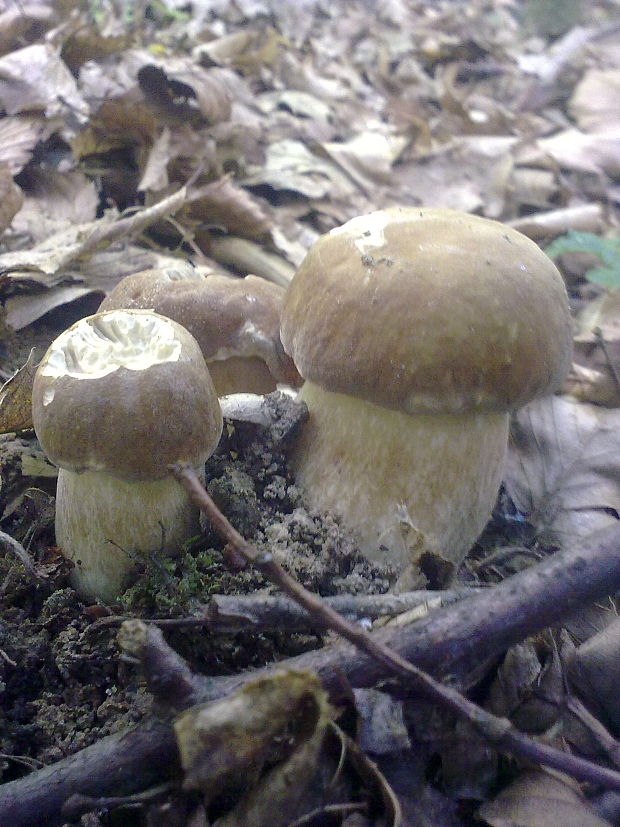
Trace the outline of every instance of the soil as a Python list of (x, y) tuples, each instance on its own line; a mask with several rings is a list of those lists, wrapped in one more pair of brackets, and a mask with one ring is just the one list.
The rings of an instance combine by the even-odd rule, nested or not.
[[(151, 703), (134, 670), (123, 661), (116, 643), (117, 626), (92, 623), (107, 614), (145, 618), (186, 618), (198, 615), (212, 593), (245, 593), (272, 589), (256, 570), (232, 571), (227, 564), (220, 540), (205, 527), (204, 533), (193, 540), (178, 559), (150, 559), (138, 579), (115, 606), (84, 605), (68, 583), (69, 566), (54, 545), (53, 516), (54, 469), (47, 463), (33, 434), (0, 436), (0, 494), (1, 530), (24, 545), (35, 564), (36, 579), (7, 547), (0, 557), (0, 750), (3, 782), (23, 775), (25, 769), (48, 764), (140, 720), (150, 709)], [(305, 586), (323, 595), (386, 592), (394, 578), (389, 570), (369, 563), (356, 551), (353, 541), (333, 519), (307, 511), (287, 465), (286, 449), (305, 415), (304, 407), (279, 393), (272, 397), (276, 418), (272, 428), (227, 420), (220, 446), (205, 468), (210, 494), (239, 531), (259, 547), (268, 547)], [(216, 636), (194, 627), (167, 632), (168, 642), (186, 658), (194, 671), (208, 675), (221, 675), (264, 664), (321, 645), (317, 635), (280, 631), (252, 633), (245, 631)]]

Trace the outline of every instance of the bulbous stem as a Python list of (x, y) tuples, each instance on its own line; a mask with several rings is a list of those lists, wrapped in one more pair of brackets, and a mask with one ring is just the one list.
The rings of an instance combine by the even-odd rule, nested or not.
[(291, 458), (299, 481), (312, 508), (337, 515), (359, 541), (360, 548), (369, 558), (387, 560), (400, 574), (425, 551), (434, 551), (458, 566), (482, 530), (492, 511), (499, 487), (507, 444), (509, 418), (507, 413), (480, 413), (414, 415), (386, 409), (345, 395), (328, 392), (306, 381), (298, 397), (308, 405), (310, 417)]

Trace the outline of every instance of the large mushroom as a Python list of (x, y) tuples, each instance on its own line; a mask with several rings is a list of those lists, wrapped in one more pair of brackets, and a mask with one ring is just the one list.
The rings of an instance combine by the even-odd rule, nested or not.
[(497, 496), (506, 448), (510, 412), (532, 399), (559, 388), (571, 362), (571, 322), (565, 286), (555, 266), (530, 239), (500, 223), (450, 210), (394, 207), (355, 218), (316, 240), (289, 286), (282, 315), (281, 339), (305, 382), (299, 394), (309, 408), (309, 419), (292, 458), (298, 479), (313, 507), (337, 514), (358, 536), (362, 550), (370, 557), (388, 559), (401, 574), (426, 551), (436, 552), (458, 566), (486, 523)]
[(147, 311), (110, 311), (81, 319), (53, 342), (36, 371), (33, 390), (33, 422), (38, 439), (50, 460), (59, 467), (56, 506), (56, 539), (64, 555), (75, 563), (71, 581), (84, 598), (112, 601), (128, 586), (141, 555), (179, 553), (182, 543), (198, 529), (197, 514), (186, 493), (168, 473), (170, 463), (189, 463), (203, 473), (203, 465), (218, 443), (222, 426), (219, 402), (204, 359), (196, 340), (178, 323)]
[(250, 275), (242, 279), (215, 274), (203, 275), (201, 271), (181, 261), (178, 267), (143, 271), (127, 276), (119, 282), (101, 304), (100, 311), (123, 308), (150, 309), (183, 325), (198, 341), (208, 365), (219, 396), (241, 392), (264, 394), (276, 389), (277, 383), (298, 386), (301, 380), (292, 362), (282, 348), (279, 336), (280, 313), (285, 290), (262, 278)]

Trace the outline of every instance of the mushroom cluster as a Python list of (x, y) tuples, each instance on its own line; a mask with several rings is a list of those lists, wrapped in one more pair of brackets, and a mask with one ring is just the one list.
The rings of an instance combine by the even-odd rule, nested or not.
[(129, 584), (141, 555), (178, 553), (184, 541), (198, 529), (198, 515), (184, 490), (169, 474), (170, 463), (188, 463), (200, 471), (220, 439), (222, 420), (218, 398), (200, 347), (190, 333), (174, 321), (146, 310), (106, 311), (80, 320), (54, 340), (37, 369), (33, 389), (33, 422), (38, 439), (50, 460), (59, 467), (56, 506), (56, 539), (64, 555), (75, 563), (71, 581), (83, 597), (113, 601)]
[(240, 392), (263, 394), (275, 390), (278, 383), (295, 386), (301, 385), (301, 380), (291, 360), (283, 350), (279, 335), (280, 314), (285, 290), (265, 279), (250, 275), (242, 279), (213, 274), (204, 275), (191, 265), (180, 262), (178, 268), (141, 271), (123, 278), (101, 304), (100, 311), (115, 309), (148, 309), (181, 323), (197, 340), (202, 350), (219, 396)]
[(353, 219), (316, 240), (291, 282), (282, 312), (281, 339), (305, 382), (299, 394), (309, 408), (309, 421), (292, 457), (298, 478), (313, 508), (334, 513), (357, 535), (363, 551), (372, 558), (385, 558), (403, 575), (426, 550), (437, 553), (457, 567), (485, 525), (497, 496), (507, 444), (509, 413), (533, 398), (559, 390), (571, 360), (571, 321), (564, 282), (554, 265), (530, 239), (500, 223), (446, 209), (392, 208)]

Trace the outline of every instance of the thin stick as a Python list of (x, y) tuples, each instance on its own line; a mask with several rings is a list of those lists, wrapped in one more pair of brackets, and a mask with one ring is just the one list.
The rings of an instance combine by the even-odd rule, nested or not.
[(219, 510), (191, 467), (177, 465), (172, 468), (172, 472), (223, 539), (311, 614), (317, 624), (332, 629), (383, 665), (391, 672), (413, 684), (419, 692), (468, 721), (482, 737), (501, 749), (528, 761), (546, 765), (564, 772), (581, 781), (586, 781), (620, 791), (620, 773), (534, 741), (516, 730), (508, 719), (491, 715), (452, 688), (440, 683), (389, 648), (381, 644), (360, 626), (351, 623), (292, 578), (274, 559), (270, 552), (259, 550), (238, 533)]
[(32, 559), (28, 553), (20, 543), (12, 537), (4, 532), (0, 531), (0, 545), (10, 550), (16, 556), (33, 579), (39, 584), (44, 583), (44, 578), (37, 573)]

